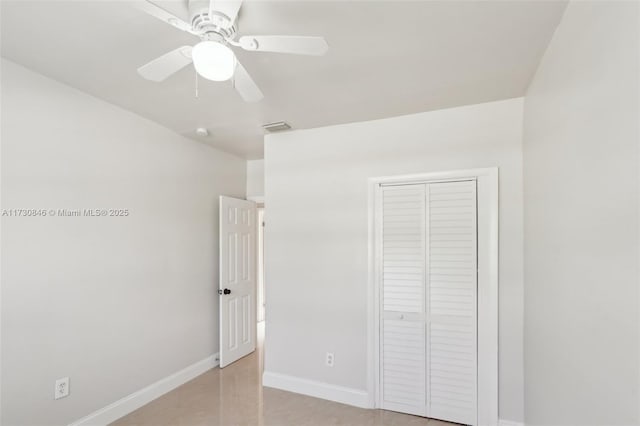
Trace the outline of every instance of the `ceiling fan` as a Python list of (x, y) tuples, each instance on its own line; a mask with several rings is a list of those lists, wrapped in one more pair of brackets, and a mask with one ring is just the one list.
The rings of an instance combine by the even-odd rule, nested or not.
[[(328, 51), (328, 45), (323, 37), (303, 36), (242, 36), (236, 40), (238, 13), (242, 5), (242, 0), (191, 0), (172, 3), (171, 9), (178, 7), (182, 8), (173, 13), (150, 0), (140, 0), (136, 4), (143, 11), (177, 28), (200, 38), (200, 42), (193, 46), (181, 46), (138, 68), (138, 73), (147, 80), (159, 82), (192, 63), (200, 76), (213, 81), (224, 81), (233, 78), (233, 85), (242, 98), (248, 102), (256, 102), (263, 98), (263, 94), (245, 69), (238, 61), (234, 53), (229, 46), (238, 47), (248, 51), (272, 52), (322, 56)], [(188, 22), (175, 15), (188, 16)]]

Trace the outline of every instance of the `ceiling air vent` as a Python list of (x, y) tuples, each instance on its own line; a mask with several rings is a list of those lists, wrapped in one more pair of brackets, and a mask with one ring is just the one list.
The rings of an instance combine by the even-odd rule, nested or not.
[(291, 126), (285, 122), (280, 121), (282, 122), (277, 122), (266, 124), (262, 126), (265, 131), (271, 133), (283, 131), (291, 129)]

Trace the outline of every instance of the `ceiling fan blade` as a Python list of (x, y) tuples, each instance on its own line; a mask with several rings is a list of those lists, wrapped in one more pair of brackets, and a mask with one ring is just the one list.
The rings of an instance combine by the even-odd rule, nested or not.
[(188, 65), (192, 62), (191, 55), (192, 46), (182, 46), (161, 56), (158, 58), (137, 69), (138, 73), (145, 79), (157, 82), (161, 82), (170, 76)]
[(242, 0), (210, 0), (210, 14), (213, 12), (218, 12), (223, 14), (229, 18), (231, 26), (235, 22), (239, 11), (242, 5)]
[(238, 61), (237, 63), (233, 79), (233, 84), (235, 89), (246, 102), (259, 102), (264, 96), (264, 95), (243, 66)]
[[(161, 7), (149, 0), (139, 0), (135, 2), (136, 7), (148, 14), (173, 26), (183, 31), (193, 33), (191, 25), (181, 18), (162, 7)], [(180, 15), (189, 16), (188, 10), (185, 3), (180, 2), (174, 2), (176, 7), (183, 6), (180, 11)]]
[(324, 55), (328, 50), (328, 45), (323, 37), (305, 36), (242, 36), (239, 40), (239, 44), (243, 49), (251, 51), (258, 51), (320, 56)]

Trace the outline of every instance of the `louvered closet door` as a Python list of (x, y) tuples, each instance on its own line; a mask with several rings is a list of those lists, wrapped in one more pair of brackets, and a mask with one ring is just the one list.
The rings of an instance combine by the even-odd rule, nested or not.
[(382, 269), (381, 344), (381, 408), (426, 416), (426, 357), (425, 300), (426, 256), (425, 233), (426, 229), (425, 198), (425, 185), (382, 187)]
[(428, 320), (427, 340), (428, 356), (428, 413), (429, 417), (467, 424), (475, 424), (477, 419), (477, 221), (476, 181), (459, 182), (431, 184), (427, 186), (428, 226), (428, 273), (427, 278)]
[(477, 396), (476, 290), (477, 286), (476, 247), (476, 181), (455, 182), (382, 187), (382, 225), (381, 347), (380, 360), (381, 404), (382, 408), (467, 424), (476, 424)]

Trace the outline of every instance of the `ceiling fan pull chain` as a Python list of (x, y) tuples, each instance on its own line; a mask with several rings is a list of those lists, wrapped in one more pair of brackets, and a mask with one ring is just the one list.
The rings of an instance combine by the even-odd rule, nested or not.
[(196, 72), (194, 67), (195, 75), (195, 98), (198, 99), (199, 97), (199, 82), (197, 70)]

